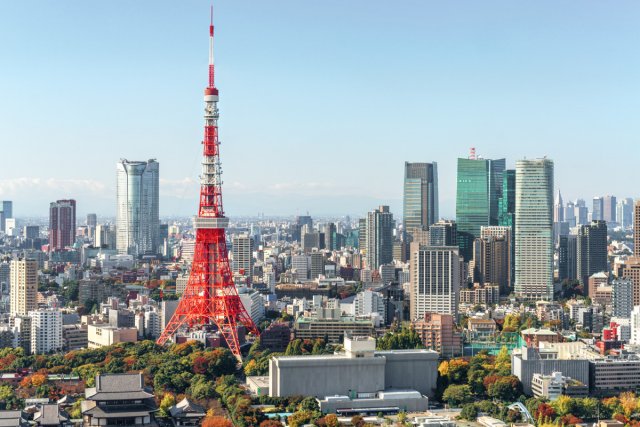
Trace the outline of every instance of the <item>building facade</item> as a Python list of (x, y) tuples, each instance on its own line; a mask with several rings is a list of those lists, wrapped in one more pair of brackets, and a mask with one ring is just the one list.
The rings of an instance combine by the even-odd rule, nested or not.
[(530, 160), (519, 160), (516, 164), (516, 217), (515, 240), (515, 292), (521, 298), (537, 300), (553, 300), (553, 187), (553, 163), (549, 158)]
[(76, 201), (72, 199), (70, 200), (59, 200), (50, 204), (49, 225), (49, 247), (51, 251), (59, 251), (70, 247), (75, 243), (76, 223)]
[(118, 253), (139, 256), (147, 254), (157, 254), (159, 247), (159, 164), (155, 160), (143, 161), (129, 161), (123, 158), (117, 165), (117, 200), (116, 223), (116, 245)]
[(458, 307), (458, 297), (463, 275), (463, 262), (457, 247), (436, 247), (412, 245), (410, 264), (410, 310), (411, 320), (422, 318), (427, 313), (435, 313), (456, 315)]
[(38, 279), (37, 272), (38, 268), (36, 260), (26, 259), (15, 259), (10, 262), (10, 281), (11, 285), (10, 292), (10, 313), (13, 315), (27, 316), (29, 312), (37, 308), (37, 297)]
[(403, 219), (404, 231), (411, 233), (413, 229), (422, 229), (428, 227), (439, 219), (438, 194), (438, 184), (437, 163), (415, 163), (405, 162), (404, 175), (404, 183), (403, 202), (404, 210)]

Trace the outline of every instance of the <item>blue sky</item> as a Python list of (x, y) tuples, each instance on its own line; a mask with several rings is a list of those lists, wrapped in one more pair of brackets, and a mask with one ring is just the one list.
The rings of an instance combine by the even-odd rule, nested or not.
[[(548, 156), (555, 161), (555, 181), (566, 199), (612, 193), (621, 197), (639, 197), (636, 167), (640, 150), (640, 79), (640, 4), (636, 1), (363, 1), (260, 1), (216, 0), (215, 8), (217, 84), (221, 93), (221, 132), (226, 214), (361, 214), (382, 203), (390, 204), (395, 215), (401, 217), (403, 161), (438, 161), (439, 167), (441, 215), (454, 216), (456, 157), (465, 157), (472, 145), (485, 157), (506, 157), (509, 167), (519, 158)], [(206, 83), (209, 1), (127, 1), (93, 2), (68, 0), (63, 2), (0, 2), (0, 159), (0, 199), (14, 199), (16, 215), (46, 215), (49, 201), (75, 196), (80, 213), (115, 214), (115, 162), (122, 157), (134, 160), (157, 158), (161, 172), (161, 214), (195, 214), (202, 132), (202, 90)]]

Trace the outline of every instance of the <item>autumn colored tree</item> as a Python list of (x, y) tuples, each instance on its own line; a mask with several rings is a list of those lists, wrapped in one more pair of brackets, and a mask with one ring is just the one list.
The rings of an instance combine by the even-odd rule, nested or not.
[(203, 420), (202, 427), (234, 427), (232, 421), (224, 417), (218, 416), (208, 416)]
[(620, 394), (619, 399), (621, 407), (625, 416), (628, 418), (634, 413), (635, 413), (638, 407), (638, 399), (635, 394), (636, 393), (630, 392), (624, 392)]
[(283, 427), (283, 425), (280, 421), (274, 420), (265, 420), (260, 423), (259, 427)]

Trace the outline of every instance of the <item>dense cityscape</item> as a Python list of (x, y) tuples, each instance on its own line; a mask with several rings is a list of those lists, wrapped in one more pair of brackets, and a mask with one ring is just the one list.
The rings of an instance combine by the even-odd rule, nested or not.
[(640, 201), (623, 194), (590, 194), (586, 187), (581, 199), (563, 200), (562, 183), (554, 180), (553, 152), (539, 158), (486, 159), (470, 147), (468, 153), (457, 153), (455, 217), (441, 216), (438, 161), (419, 154), (403, 163), (402, 212), (392, 212), (390, 205), (374, 206), (357, 216), (306, 215), (238, 217), (225, 215), (221, 164), (226, 157), (218, 139), (219, 93), (214, 60), (214, 31), (212, 10), (201, 157), (198, 208), (193, 217), (161, 216), (160, 161), (120, 159), (112, 170), (117, 185), (113, 215), (92, 214), (93, 206), (79, 206), (73, 194), (56, 195), (40, 216), (21, 215), (21, 205), (9, 199), (0, 201), (0, 426), (85, 426), (322, 427), (351, 426), (481, 427), (640, 426), (640, 312)]

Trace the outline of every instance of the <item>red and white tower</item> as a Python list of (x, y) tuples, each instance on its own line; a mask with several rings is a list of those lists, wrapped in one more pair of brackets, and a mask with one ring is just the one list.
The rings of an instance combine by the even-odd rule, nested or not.
[(180, 329), (209, 325), (215, 325), (236, 357), (240, 358), (240, 347), (238, 337), (238, 327), (242, 325), (251, 333), (258, 334), (257, 328), (241, 302), (234, 284), (228, 258), (225, 230), (229, 221), (224, 215), (221, 186), (222, 186), (218, 133), (218, 90), (215, 86), (213, 10), (211, 14), (209, 60), (209, 83), (204, 92), (205, 110), (205, 129), (203, 147), (202, 174), (200, 178), (200, 197), (198, 214), (194, 219), (196, 234), (195, 251), (188, 284), (176, 310), (157, 342), (162, 345)]

